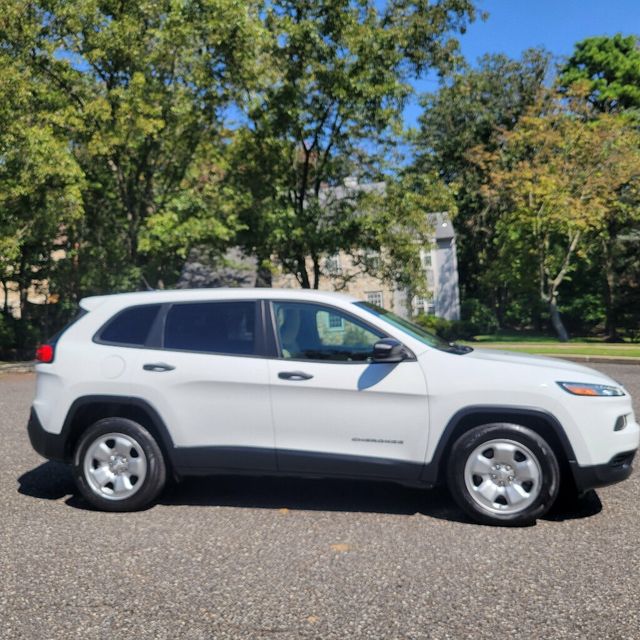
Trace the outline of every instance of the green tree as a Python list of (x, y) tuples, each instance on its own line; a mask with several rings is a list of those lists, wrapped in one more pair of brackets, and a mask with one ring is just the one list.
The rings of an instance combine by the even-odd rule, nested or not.
[[(406, 289), (410, 298), (416, 295), (424, 298), (428, 293), (419, 248), (429, 246), (433, 241), (434, 230), (428, 218), (428, 213), (446, 212), (453, 218), (456, 213), (455, 193), (434, 173), (416, 173), (406, 170), (395, 178), (387, 180), (384, 190), (372, 190), (365, 193), (359, 202), (362, 219), (357, 242), (349, 252), (356, 267), (385, 281), (399, 285)], [(359, 274), (357, 269), (352, 276)]]
[(576, 44), (573, 53), (561, 70), (559, 78), (560, 86), (566, 90), (577, 84), (584, 85), (589, 100), (598, 111), (621, 110), (632, 108), (636, 109), (640, 108), (640, 47), (638, 35), (625, 36), (618, 34), (614, 36), (601, 36), (588, 38)]
[(10, 338), (14, 347), (21, 349), (30, 341), (40, 336), (30, 336), (29, 323), (32, 310), (27, 302), (30, 289), (39, 287), (45, 297), (50, 289), (45, 284), (56, 267), (55, 252), (65, 245), (66, 235), (83, 219), (82, 190), (84, 186), (84, 176), (70, 149), (60, 123), (68, 116), (66, 97), (59, 92), (53, 92), (33, 75), (27, 66), (20, 66), (4, 52), (0, 52), (0, 279), (4, 294), (2, 309), (6, 322), (11, 322), (16, 309), (9, 309), (8, 292), (11, 287), (17, 294), (21, 322), (15, 323), (15, 334)]
[(241, 197), (239, 209), (246, 231), (241, 236), (242, 244), (267, 267), (273, 254), (286, 272), (294, 274), (302, 287), (317, 287), (322, 269), (321, 256), (351, 250), (362, 242), (363, 230), (374, 222), (360, 203), (359, 191), (355, 190), (346, 197), (331, 199), (325, 187), (340, 187), (342, 178), (353, 173), (364, 181), (380, 178), (386, 163), (382, 160), (400, 134), (402, 109), (411, 91), (408, 79), (429, 69), (449, 70), (456, 60), (457, 42), (448, 35), (455, 30), (462, 31), (476, 13), (470, 0), (411, 1), (391, 0), (382, 5), (371, 0), (276, 0), (264, 6), (264, 23), (268, 36), (264, 50), (265, 72), (261, 89), (251, 94), (246, 105), (247, 123), (232, 144), (231, 178)]
[(520, 60), (513, 60), (503, 55), (489, 55), (482, 57), (475, 68), (466, 66), (441, 85), (438, 92), (423, 96), (421, 100), (423, 112), (419, 120), (419, 126), (413, 137), (415, 152), (414, 171), (439, 172), (446, 183), (455, 186), (457, 211), (456, 224), (459, 271), (462, 297), (467, 300), (476, 299), (496, 313), (501, 324), (508, 322), (508, 310), (514, 308), (513, 291), (503, 278), (496, 278), (494, 271), (498, 247), (495, 241), (496, 223), (495, 212), (486, 200), (483, 187), (488, 181), (488, 166), (473, 161), (468, 152), (472, 147), (493, 153), (501, 143), (501, 132), (511, 130), (536, 99), (549, 72), (550, 56), (546, 52), (534, 49), (525, 52)]
[(566, 341), (568, 336), (560, 316), (558, 305), (561, 286), (574, 270), (576, 259), (585, 258), (591, 246), (607, 241), (612, 218), (619, 218), (625, 212), (632, 215), (625, 202), (628, 197), (636, 203), (640, 179), (640, 135), (627, 117), (615, 114), (601, 114), (595, 119), (580, 95), (566, 99), (552, 91), (542, 93), (539, 103), (522, 116), (513, 130), (502, 132), (500, 148), (493, 153), (477, 149), (470, 152), (490, 175), (490, 181), (485, 188), (487, 199), (497, 215), (496, 239), (499, 255), (498, 265), (509, 264), (508, 270), (521, 272), (521, 281), (526, 282), (535, 273), (540, 299), (548, 306), (552, 324), (561, 340)]
[[(612, 37), (605, 36), (588, 38), (576, 44), (574, 52), (562, 69), (559, 78), (560, 86), (565, 93), (578, 92), (593, 106), (592, 115), (597, 118), (600, 113), (623, 112), (636, 118), (640, 115), (640, 45), (637, 35), (625, 36), (618, 34)], [(618, 341), (617, 315), (623, 311), (622, 307), (629, 308), (626, 294), (621, 289), (621, 277), (628, 271), (633, 259), (633, 252), (629, 253), (621, 245), (620, 237), (630, 237), (637, 226), (640, 206), (633, 188), (627, 185), (619, 195), (618, 205), (612, 208), (607, 216), (605, 232), (601, 236), (596, 259), (602, 266), (603, 291), (606, 314), (606, 333), (610, 341)]]
[(40, 76), (49, 87), (66, 93), (74, 111), (65, 119), (71, 146), (86, 175), (84, 198), (85, 219), (75, 239), (82, 278), (80, 289), (91, 290), (138, 287), (142, 276), (153, 283), (176, 277), (185, 248), (181, 242), (156, 241), (166, 235), (189, 242), (224, 243), (234, 229), (232, 219), (212, 194), (216, 168), (212, 166), (222, 145), (224, 110), (250, 85), (257, 72), (256, 59), (262, 36), (256, 3), (227, 0), (189, 0), (184, 2), (141, 0), (52, 0), (36, 3), (12, 0), (2, 35), (5, 49)]

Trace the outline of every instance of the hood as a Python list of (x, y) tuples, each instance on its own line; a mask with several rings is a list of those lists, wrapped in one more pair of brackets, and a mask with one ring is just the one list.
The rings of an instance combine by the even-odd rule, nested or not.
[[(574, 362), (552, 357), (547, 357), (529, 354), (498, 350), (488, 349), (475, 349), (463, 357), (495, 362), (503, 362), (509, 364), (542, 367), (548, 369), (553, 369), (559, 372), (564, 372), (563, 375), (572, 374), (579, 376), (588, 375), (590, 378), (595, 376), (601, 380), (605, 380), (611, 383), (619, 384), (604, 374), (594, 369)], [(579, 382), (581, 378), (575, 378), (569, 381)], [(583, 380), (586, 382), (590, 380)]]

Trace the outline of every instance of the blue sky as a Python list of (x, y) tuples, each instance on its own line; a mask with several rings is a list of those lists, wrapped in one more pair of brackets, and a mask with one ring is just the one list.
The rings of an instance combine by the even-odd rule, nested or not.
[[(543, 46), (553, 54), (559, 56), (569, 56), (575, 42), (593, 35), (611, 35), (620, 32), (626, 35), (640, 32), (640, 0), (478, 0), (477, 6), (490, 14), (486, 22), (478, 21), (470, 26), (466, 34), (459, 37), (462, 51), (469, 62), (474, 63), (478, 57), (486, 53), (504, 53), (512, 57), (518, 57), (522, 51), (530, 47)], [(418, 92), (437, 90), (437, 80), (433, 77), (414, 83)], [(407, 125), (413, 125), (420, 110), (414, 99), (405, 112)]]

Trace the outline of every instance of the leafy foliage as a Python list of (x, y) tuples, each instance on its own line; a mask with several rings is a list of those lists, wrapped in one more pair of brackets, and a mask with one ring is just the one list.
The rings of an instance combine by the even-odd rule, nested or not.
[[(244, 247), (257, 254), (263, 264), (273, 255), (286, 272), (294, 274), (302, 287), (318, 287), (323, 255), (352, 251), (375, 220), (366, 215), (357, 191), (336, 198), (341, 177), (349, 175), (367, 179), (379, 179), (383, 174), (388, 153), (400, 134), (402, 109), (411, 91), (408, 79), (432, 67), (444, 72), (456, 62), (457, 42), (448, 35), (451, 30), (462, 30), (475, 15), (472, 3), (465, 0), (416, 1), (392, 0), (382, 6), (374, 1), (335, 0), (275, 0), (265, 8), (266, 35), (264, 84), (248, 100), (246, 111), (248, 123), (232, 144), (231, 181), (240, 192), (247, 194), (240, 218), (247, 232), (241, 235)], [(374, 249), (379, 247), (374, 233), (367, 233)]]
[[(567, 340), (568, 336), (560, 319), (557, 307), (560, 286), (573, 270), (575, 259), (586, 257), (589, 243), (607, 234), (611, 218), (620, 214), (621, 194), (625, 193), (637, 203), (636, 193), (640, 182), (640, 136), (627, 117), (609, 114), (594, 118), (580, 95), (573, 96), (568, 103), (551, 91), (542, 93), (538, 102), (519, 121), (514, 130), (503, 133), (500, 148), (493, 153), (474, 148), (469, 154), (483, 164), (491, 180), (484, 189), (489, 206), (497, 213), (496, 238), (499, 249), (498, 265), (509, 263), (508, 277), (526, 287), (530, 283), (537, 288), (540, 299), (549, 306), (552, 322), (561, 340)], [(499, 266), (497, 271), (506, 272)]]
[(482, 188), (487, 182), (487, 165), (474, 162), (468, 151), (473, 148), (494, 152), (500, 143), (500, 132), (512, 129), (527, 110), (535, 101), (549, 71), (550, 56), (543, 51), (531, 50), (524, 53), (521, 60), (512, 60), (502, 55), (485, 56), (479, 60), (476, 68), (466, 67), (453, 75), (436, 93), (424, 95), (421, 101), (423, 109), (413, 140), (416, 152), (415, 171), (437, 171), (446, 183), (454, 187), (457, 209), (456, 224), (459, 269), (462, 298), (476, 298), (493, 308), (500, 319), (504, 321), (505, 310), (512, 301), (510, 294), (491, 271), (497, 260), (495, 237), (496, 222), (494, 213), (488, 205)]
[(49, 289), (41, 286), (52, 274), (53, 267), (50, 255), (64, 244), (66, 235), (83, 219), (82, 190), (84, 186), (84, 174), (70, 151), (68, 142), (60, 125), (66, 114), (64, 98), (58, 93), (50, 92), (26, 66), (15, 64), (5, 52), (0, 52), (0, 279), (4, 296), (2, 312), (9, 317), (9, 289), (17, 293), (20, 314), (25, 322), (15, 323), (8, 319), (5, 324), (14, 326), (13, 343), (21, 349), (30, 339), (26, 329), (29, 313), (27, 294), (30, 288), (41, 289), (41, 293), (46, 296)]
[(586, 90), (589, 100), (598, 111), (640, 109), (640, 49), (638, 37), (634, 35), (624, 37), (620, 33), (612, 37), (602, 36), (588, 38), (576, 44), (574, 52), (561, 71), (559, 84), (566, 89), (579, 84)]

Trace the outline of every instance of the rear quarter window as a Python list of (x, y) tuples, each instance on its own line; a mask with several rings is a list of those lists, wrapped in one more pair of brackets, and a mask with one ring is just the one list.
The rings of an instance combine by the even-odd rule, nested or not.
[(144, 305), (131, 307), (120, 312), (105, 324), (95, 337), (96, 342), (102, 343), (141, 347), (145, 346), (152, 326), (162, 305), (156, 305)]

